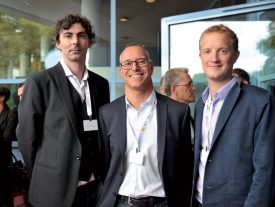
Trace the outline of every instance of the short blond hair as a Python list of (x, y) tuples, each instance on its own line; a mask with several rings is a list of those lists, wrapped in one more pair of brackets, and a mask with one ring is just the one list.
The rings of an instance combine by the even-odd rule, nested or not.
[(225, 33), (229, 34), (231, 39), (232, 39), (232, 47), (234, 51), (238, 51), (238, 43), (239, 41), (237, 36), (235, 32), (228, 27), (222, 24), (218, 24), (220, 25), (215, 25), (208, 28), (202, 33), (199, 41), (199, 48), (201, 45), (201, 41), (205, 34), (207, 34), (216, 32), (221, 33)]

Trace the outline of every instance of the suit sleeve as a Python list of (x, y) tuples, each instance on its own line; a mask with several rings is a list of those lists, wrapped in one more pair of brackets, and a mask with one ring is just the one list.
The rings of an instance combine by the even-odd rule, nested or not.
[(257, 124), (254, 135), (254, 145), (253, 164), (254, 170), (253, 181), (251, 186), (250, 191), (245, 202), (244, 207), (271, 207), (272, 198), (274, 200), (275, 196), (274, 192), (275, 188), (275, 125), (275, 109), (274, 98), (268, 94), (265, 99), (268, 101), (260, 100), (265, 104), (260, 108), (256, 109), (258, 113), (258, 119)]
[(21, 99), (18, 110), (18, 125), (16, 131), (18, 141), (19, 145), (19, 149), (21, 152), (27, 168), (31, 174), (37, 149), (42, 139), (43, 114), (44, 103), (42, 96), (43, 93), (34, 78), (29, 78), (26, 82), (22, 99)]

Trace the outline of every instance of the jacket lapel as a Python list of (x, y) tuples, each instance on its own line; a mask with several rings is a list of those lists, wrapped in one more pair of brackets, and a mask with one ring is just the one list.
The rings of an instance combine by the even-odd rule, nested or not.
[(96, 111), (92, 111), (93, 115), (97, 118), (98, 118), (98, 114), (95, 112), (98, 110), (96, 103), (97, 103), (98, 98), (99, 98), (96, 90), (94, 90), (98, 87), (96, 82), (94, 81), (96, 81), (91, 71), (88, 70), (89, 76), (88, 80), (90, 93), (91, 95), (91, 99), (92, 105), (94, 110), (96, 110)]
[(54, 74), (54, 80), (55, 78), (58, 87), (58, 91), (61, 98), (63, 102), (64, 107), (71, 122), (73, 127), (75, 128), (76, 124), (76, 119), (75, 115), (72, 101), (70, 93), (70, 89), (69, 89), (67, 77), (66, 77), (63, 69), (60, 63), (53, 69), (56, 74), (55, 76)]
[[(116, 108), (118, 113), (121, 118), (122, 122), (117, 122), (116, 125), (117, 126), (116, 128), (120, 131), (121, 137), (119, 140), (118, 138), (120, 149), (121, 154), (123, 157), (126, 151), (127, 139), (127, 120), (126, 109), (125, 96), (123, 96), (118, 99), (118, 104)], [(121, 124), (122, 123), (124, 124)]]
[(202, 122), (204, 106), (204, 103), (201, 97), (196, 104), (195, 113), (195, 144), (194, 148), (195, 156), (195, 167), (197, 167), (197, 165), (196, 164), (199, 159), (201, 145), (201, 141), (202, 137), (201, 138), (202, 130)]
[(163, 161), (165, 145), (166, 130), (167, 112), (167, 104), (166, 104), (164, 99), (161, 98), (161, 95), (157, 94), (159, 93), (156, 93), (157, 97), (157, 138), (157, 144), (158, 152), (157, 150), (158, 165), (160, 176), (163, 180), (162, 170), (163, 166)]
[(220, 112), (219, 115), (216, 125), (211, 146), (211, 149), (217, 138), (224, 126), (229, 117), (236, 102), (241, 90), (239, 81), (238, 83), (237, 81), (235, 84), (229, 92), (224, 102)]

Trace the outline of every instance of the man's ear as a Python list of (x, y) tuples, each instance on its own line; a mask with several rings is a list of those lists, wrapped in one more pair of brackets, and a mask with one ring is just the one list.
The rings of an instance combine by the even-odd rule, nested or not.
[(234, 58), (234, 64), (236, 62), (240, 54), (240, 52), (238, 50), (236, 53), (235, 51)]
[(153, 75), (154, 68), (154, 64), (152, 62), (150, 63), (151, 69), (151, 75)]
[(174, 93), (176, 86), (173, 84), (171, 84), (170, 87), (170, 91), (171, 95)]
[(61, 51), (60, 46), (60, 42), (58, 40), (55, 44), (55, 47)]

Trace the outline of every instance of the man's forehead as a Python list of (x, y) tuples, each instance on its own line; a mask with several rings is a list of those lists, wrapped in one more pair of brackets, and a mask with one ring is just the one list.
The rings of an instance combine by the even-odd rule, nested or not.
[(129, 54), (129, 55), (137, 53), (145, 54), (145, 51), (142, 47), (138, 46), (129, 46), (127, 47), (123, 50), (122, 54)]
[(61, 32), (64, 33), (69, 32), (76, 29), (82, 32), (86, 32), (85, 28), (79, 23), (76, 23), (72, 24), (69, 28), (65, 28), (61, 29)]
[(134, 49), (134, 46), (129, 47), (125, 48), (123, 52), (122, 52), (120, 57), (122, 61), (130, 59), (147, 58), (147, 55), (143, 48), (135, 47)]

